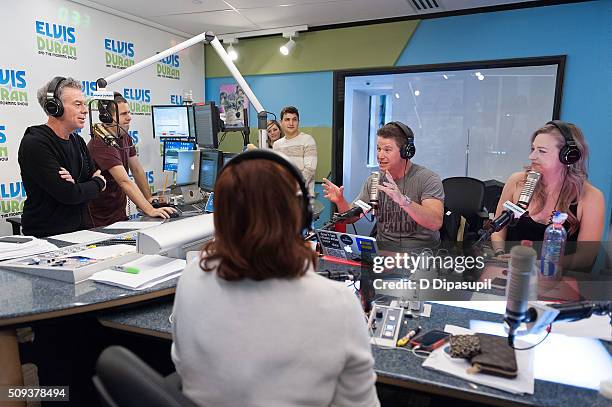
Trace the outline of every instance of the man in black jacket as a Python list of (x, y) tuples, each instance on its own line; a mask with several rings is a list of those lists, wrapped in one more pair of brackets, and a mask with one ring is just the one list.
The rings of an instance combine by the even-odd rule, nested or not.
[(105, 188), (106, 182), (99, 170), (95, 170), (94, 165), (84, 141), (75, 131), (84, 127), (88, 110), (86, 100), (81, 90), (81, 83), (72, 78), (55, 77), (37, 91), (37, 99), (48, 117), (47, 124), (28, 127), (20, 144), (18, 156), (22, 179), (27, 195), (22, 216), (23, 234), (39, 237), (44, 237), (90, 228), (92, 223), (87, 204)]

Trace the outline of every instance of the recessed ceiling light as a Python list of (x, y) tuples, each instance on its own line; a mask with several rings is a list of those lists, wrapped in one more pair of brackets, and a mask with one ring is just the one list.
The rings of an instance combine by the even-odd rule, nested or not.
[(400, 94), (399, 93), (395, 93), (395, 95), (394, 95), (396, 99), (399, 99), (400, 98)]
[(199, 5), (203, 3), (203, 1), (201, 0), (192, 0), (193, 4), (195, 4)]
[(448, 78), (449, 77), (445, 74), (444, 73), (443, 78), (447, 80)]
[(420, 91), (419, 90), (415, 90), (414, 93), (415, 96), (419, 96), (420, 95)]

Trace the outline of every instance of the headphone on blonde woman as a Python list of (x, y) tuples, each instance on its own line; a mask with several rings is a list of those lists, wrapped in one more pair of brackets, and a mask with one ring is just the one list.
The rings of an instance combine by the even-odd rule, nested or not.
[(566, 165), (570, 165), (574, 164), (580, 160), (581, 156), (581, 152), (576, 142), (573, 137), (570, 129), (567, 122), (559, 120), (548, 121), (546, 125), (551, 125), (558, 129), (565, 141), (565, 145), (561, 149), (559, 153), (559, 159), (562, 164)]
[(311, 230), (313, 218), (313, 210), (311, 204), (311, 198), (307, 187), (301, 174), (295, 166), (278, 154), (270, 151), (260, 149), (256, 149), (241, 153), (230, 160), (222, 169), (219, 175), (228, 167), (234, 167), (245, 161), (262, 159), (274, 162), (280, 165), (288, 171), (294, 177), (298, 184), (301, 192), (302, 204), (302, 230), (306, 232)]

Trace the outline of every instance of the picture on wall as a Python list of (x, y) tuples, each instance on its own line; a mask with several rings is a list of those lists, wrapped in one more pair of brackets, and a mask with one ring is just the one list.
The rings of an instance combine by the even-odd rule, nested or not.
[(248, 99), (245, 95), (243, 90), (238, 84), (224, 84), (220, 86), (220, 111), (226, 127), (238, 128), (245, 127), (244, 116), (244, 109), (248, 109), (249, 103)]

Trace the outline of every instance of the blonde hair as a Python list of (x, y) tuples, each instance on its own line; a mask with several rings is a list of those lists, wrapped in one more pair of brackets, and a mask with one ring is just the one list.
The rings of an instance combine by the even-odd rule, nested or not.
[[(555, 210), (559, 210), (568, 214), (569, 234), (575, 233), (579, 227), (579, 221), (574, 213), (569, 210), (570, 206), (577, 203), (582, 195), (584, 188), (584, 183), (588, 177), (587, 170), (588, 146), (581, 130), (575, 125), (570, 123), (566, 123), (577, 146), (581, 153), (581, 157), (575, 164), (563, 166), (563, 175), (564, 179)], [(537, 213), (542, 210), (545, 204), (547, 195), (549, 194), (546, 183), (541, 180), (536, 187), (532, 200), (533, 204), (533, 212)], [(535, 131), (531, 137), (532, 144), (539, 134), (550, 134), (555, 137), (559, 150), (565, 145), (565, 139), (557, 127), (551, 124), (546, 125)], [(532, 170), (530, 166), (527, 166), (526, 171)]]

